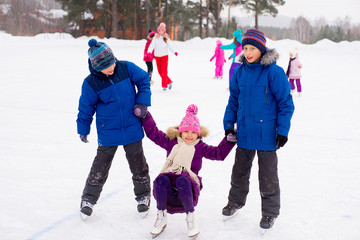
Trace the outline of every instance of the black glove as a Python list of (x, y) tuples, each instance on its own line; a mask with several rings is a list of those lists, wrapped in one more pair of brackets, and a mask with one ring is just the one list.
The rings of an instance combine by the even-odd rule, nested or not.
[(87, 143), (88, 143), (87, 136), (88, 135), (80, 135), (80, 138), (82, 142)]
[(134, 107), (134, 112), (135, 116), (137, 116), (139, 118), (145, 118), (146, 115), (148, 111), (147, 108), (147, 106), (143, 104), (136, 104)]
[(278, 134), (276, 135), (276, 139), (275, 141), (277, 149), (279, 149), (279, 148), (284, 146), (288, 140), (289, 139), (285, 136), (283, 136)]
[(233, 143), (237, 142), (236, 135), (236, 130), (235, 132), (234, 128), (226, 130), (225, 129), (225, 133), (226, 139), (227, 141)]

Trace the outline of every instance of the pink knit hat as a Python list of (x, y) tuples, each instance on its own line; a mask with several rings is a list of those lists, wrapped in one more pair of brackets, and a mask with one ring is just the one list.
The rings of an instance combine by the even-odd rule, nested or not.
[(186, 115), (185, 116), (182, 120), (179, 127), (179, 133), (183, 132), (184, 131), (193, 131), (197, 133), (200, 137), (200, 124), (199, 120), (196, 115), (198, 111), (198, 107), (196, 105), (192, 104), (190, 105), (189, 105), (186, 111)]
[(157, 31), (158, 33), (161, 28), (164, 32), (165, 34), (166, 30), (166, 24), (164, 23), (160, 23), (159, 27), (158, 27)]

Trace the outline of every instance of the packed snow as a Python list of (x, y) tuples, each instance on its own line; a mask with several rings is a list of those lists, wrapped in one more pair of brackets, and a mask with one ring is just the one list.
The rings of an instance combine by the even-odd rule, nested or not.
[[(87, 63), (88, 37), (74, 38), (67, 34), (44, 34), (33, 37), (16, 37), (0, 32), (0, 108), (1, 112), (0, 125), (0, 235), (2, 240), (62, 240), (66, 239), (107, 240), (152, 239), (149, 232), (156, 219), (156, 203), (153, 198), (149, 215), (142, 219), (137, 212), (130, 172), (122, 146), (115, 156), (108, 180), (92, 216), (84, 222), (79, 217), (80, 197), (97, 148), (96, 129), (93, 123), (88, 145), (81, 142), (76, 130), (77, 107), (83, 80), (89, 74)], [(360, 240), (360, 118), (359, 75), (360, 41), (335, 43), (328, 40), (323, 40), (309, 46), (292, 40), (273, 41), (268, 38), (268, 48), (276, 48), (280, 55), (278, 64), (286, 70), (289, 58), (288, 51), (296, 45), (299, 49), (299, 56), (303, 64), (302, 79), (303, 93), (301, 97), (293, 95), (295, 107), (288, 143), (278, 151), (281, 192), (281, 213), (272, 229), (263, 232), (259, 226), (261, 214), (257, 175), (257, 158), (253, 164), (250, 189), (246, 205), (235, 218), (224, 222), (221, 213), (222, 208), (226, 206), (235, 147), (224, 162), (204, 159), (203, 167), (200, 172), (204, 185), (196, 211), (200, 227), (199, 239), (219, 239), (316, 240)], [(172, 42), (179, 54), (169, 56), (169, 75), (174, 83), (172, 90), (164, 93), (161, 88), (161, 81), (154, 62), (154, 83), (151, 87), (152, 93), (152, 105), (149, 109), (161, 130), (180, 123), (187, 106), (193, 103), (197, 105), (200, 122), (210, 130), (210, 136), (204, 140), (209, 144), (217, 145), (224, 135), (222, 120), (229, 94), (228, 88), (228, 72), (231, 60), (224, 65), (224, 80), (213, 80), (215, 63), (209, 61), (215, 50), (217, 38), (195, 39), (184, 42)], [(146, 70), (143, 55), (145, 40), (97, 39), (108, 43), (118, 59), (131, 61)], [(143, 142), (152, 180), (157, 176), (165, 160), (165, 151), (144, 137)], [(185, 214), (168, 215), (168, 227), (158, 239), (187, 239)], [(225, 45), (232, 39), (221, 39)], [(225, 51), (226, 58), (230, 55), (231, 51)]]

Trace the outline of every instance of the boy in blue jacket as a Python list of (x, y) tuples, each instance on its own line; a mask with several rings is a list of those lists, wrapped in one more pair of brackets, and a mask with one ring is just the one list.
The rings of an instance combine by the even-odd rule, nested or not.
[[(267, 49), (265, 36), (260, 30), (250, 29), (243, 35), (242, 42), (243, 52), (240, 56), (241, 64), (234, 72), (230, 85), (230, 95), (223, 120), (225, 135), (236, 134), (237, 138), (237, 148), (231, 178), (231, 187), (228, 198), (228, 204), (222, 210), (225, 219), (234, 216), (238, 209), (244, 206), (249, 189), (249, 180), (252, 163), (256, 153), (258, 157), (259, 171), (259, 183), (262, 206), (262, 218), (260, 222), (260, 227), (266, 229), (271, 228), (279, 214), (280, 204), (280, 191), (277, 167), (278, 160), (276, 150), (285, 145), (290, 127), (290, 123), (294, 110), (294, 106), (287, 77), (283, 69), (275, 64), (279, 54), (273, 49)], [(235, 122), (237, 127), (236, 132), (234, 128)]]
[(150, 203), (150, 193), (151, 189), (150, 184), (149, 169), (143, 152), (142, 141), (144, 135), (139, 118), (134, 115), (134, 106), (141, 108), (145, 114), (147, 107), (151, 105), (151, 96), (149, 74), (131, 62), (117, 60), (112, 51), (107, 44), (91, 39), (88, 43), (89, 47), (88, 54), (89, 58), (88, 60), (90, 73), (85, 79), (82, 86), (82, 91), (79, 102), (79, 111), (77, 119), (77, 130), (82, 142), (87, 143), (87, 136), (90, 132), (90, 128), (93, 118), (93, 116), (96, 112), (96, 123), (98, 139), (98, 145), (97, 154), (94, 160), (83, 191), (80, 210), (83, 220), (92, 214), (93, 208), (99, 198), (103, 187), (107, 179), (109, 170), (116, 151), (119, 145), (123, 145), (132, 175), (134, 187), (134, 192), (138, 203), (137, 208), (138, 212), (144, 216), (148, 211)]

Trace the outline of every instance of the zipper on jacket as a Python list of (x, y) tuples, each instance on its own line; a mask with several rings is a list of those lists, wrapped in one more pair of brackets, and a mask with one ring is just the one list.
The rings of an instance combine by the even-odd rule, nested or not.
[(269, 103), (269, 102), (267, 94), (267, 86), (265, 86), (265, 95), (267, 103), (268, 105)]
[(120, 97), (118, 93), (117, 88), (115, 84), (109, 76), (108, 78), (109, 80), (115, 89), (116, 94), (119, 101), (120, 104)]

